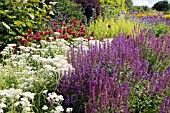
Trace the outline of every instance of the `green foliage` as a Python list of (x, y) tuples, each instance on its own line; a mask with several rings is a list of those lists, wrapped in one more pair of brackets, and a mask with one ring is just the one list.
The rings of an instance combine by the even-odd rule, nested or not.
[[(39, 2), (37, 1), (31, 1), (26, 3), (20, 2), (16, 2), (12, 0), (7, 0), (9, 1), (4, 1), (0, 3), (0, 28), (1, 26), (0, 33), (0, 46), (1, 44), (0, 50), (5, 47), (6, 44), (11, 43), (15, 43), (15, 37), (23, 35), (23, 33), (27, 32), (30, 28), (31, 29), (34, 31), (41, 29), (46, 22), (48, 22), (51, 17), (49, 15), (50, 11), (52, 11), (52, 8), (51, 8), (45, 4), (44, 4), (42, 8), (39, 8)], [(45, 17), (47, 18), (44, 18)]]
[(170, 31), (170, 27), (162, 23), (158, 23), (156, 26), (155, 24), (153, 28), (154, 30), (155, 36), (157, 36), (157, 37), (161, 35), (166, 35), (166, 33)]
[(61, 21), (66, 21), (73, 20), (75, 18), (78, 20), (83, 20), (85, 18), (82, 11), (81, 6), (69, 0), (53, 0), (54, 2), (58, 2), (54, 5), (53, 6), (53, 11), (55, 15), (56, 17), (57, 15), (58, 20)]
[(130, 96), (128, 97), (129, 99), (128, 98), (130, 109), (131, 107), (131, 112), (136, 113), (136, 112), (141, 113), (154, 113), (158, 111), (160, 111), (159, 106), (162, 102), (163, 101), (163, 97), (159, 97), (158, 95), (150, 96), (149, 93), (149, 89), (150, 85), (149, 83), (146, 89), (145, 87), (147, 86), (144, 84), (147, 84), (147, 80), (146, 80), (144, 81), (143, 81), (134, 87), (133, 88), (130, 93)]
[(93, 22), (92, 21), (89, 27), (87, 27), (87, 32), (89, 36), (93, 30), (94, 32), (94, 37), (95, 37), (100, 40), (104, 37), (107, 37), (112, 38), (117, 36), (121, 33), (130, 34), (132, 32), (135, 25), (135, 22), (131, 22), (130, 20), (126, 19), (122, 16), (121, 16), (116, 20), (113, 19), (115, 18), (107, 19), (102, 19), (102, 17), (98, 18), (96, 22), (95, 23)]
[(104, 15), (109, 12), (109, 16), (110, 15), (109, 17), (114, 17), (116, 18), (118, 14), (123, 14), (121, 13), (126, 11), (125, 0), (100, 0), (101, 5), (104, 9), (103, 14)]
[(126, 8), (131, 9), (133, 8), (133, 4), (132, 0), (125, 0), (125, 4)]

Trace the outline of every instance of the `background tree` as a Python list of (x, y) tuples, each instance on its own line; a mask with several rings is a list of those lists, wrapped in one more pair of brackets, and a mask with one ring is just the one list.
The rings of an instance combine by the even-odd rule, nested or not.
[(163, 0), (165, 1), (160, 1), (154, 4), (152, 8), (153, 9), (157, 10), (158, 11), (167, 11), (169, 9), (168, 2), (167, 0)]
[(125, 0), (125, 5), (130, 11), (133, 7), (133, 3), (132, 0)]

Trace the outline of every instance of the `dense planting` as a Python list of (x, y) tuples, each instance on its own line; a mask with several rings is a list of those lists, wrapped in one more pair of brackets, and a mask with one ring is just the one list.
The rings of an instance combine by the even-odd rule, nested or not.
[[(2, 20), (0, 23), (1, 28), (0, 33), (0, 113), (89, 113), (170, 113), (170, 26), (169, 28), (170, 21), (168, 15), (147, 13), (141, 14), (132, 11), (128, 12), (128, 8), (134, 8), (128, 0), (50, 0), (9, 0), (7, 1), (3, 0), (0, 4), (0, 20)], [(147, 6), (142, 8), (147, 10)]]
[[(145, 36), (143, 30), (140, 35), (136, 39), (129, 37), (128, 39), (123, 36), (113, 39), (111, 42), (107, 41), (104, 43), (97, 43), (93, 46), (89, 46), (89, 50), (85, 51), (80, 47), (76, 53), (72, 47), (71, 52), (71, 56), (68, 58), (70, 62), (75, 69), (72, 73), (72, 71), (69, 72), (69, 76), (65, 73), (63, 78), (61, 82), (58, 87), (61, 94), (65, 97), (64, 106), (67, 107), (73, 107), (73, 112), (84, 112), (88, 113), (97, 112), (119, 112), (117, 111), (125, 112), (154, 112), (159, 111), (161, 112), (169, 110), (169, 105), (164, 104), (163, 99), (166, 98), (167, 100), (169, 94), (170, 76), (168, 65), (164, 64), (164, 58), (169, 62), (169, 56), (167, 56), (170, 50), (166, 43), (170, 41), (170, 37), (168, 35), (166, 39), (159, 40), (153, 37), (150, 39), (149, 35), (151, 35), (150, 33)], [(160, 63), (165, 69), (165, 71), (158, 69), (154, 70)], [(161, 103), (165, 105), (164, 108), (160, 107)], [(156, 57), (153, 64), (154, 56)], [(161, 46), (164, 42), (165, 46)], [(148, 44), (148, 41), (153, 43)], [(156, 61), (157, 58), (160, 61)]]

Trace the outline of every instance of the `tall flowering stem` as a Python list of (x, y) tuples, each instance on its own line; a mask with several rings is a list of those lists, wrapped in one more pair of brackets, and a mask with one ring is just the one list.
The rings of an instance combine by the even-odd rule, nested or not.
[[(135, 39), (131, 37), (125, 38), (127, 36), (121, 35), (117, 38), (114, 38), (111, 42), (108, 40), (104, 43), (96, 41), (95, 45), (90, 45), (88, 50), (86, 51), (82, 49), (82, 45), (76, 52), (72, 46), (71, 49), (71, 56), (68, 55), (69, 62), (70, 62), (75, 70), (64, 74), (62, 79), (58, 87), (60, 92), (58, 92), (64, 96), (65, 100), (63, 104), (65, 108), (69, 107), (73, 107), (74, 112), (96, 113), (113, 112), (147, 112), (150, 110), (156, 111), (167, 107), (167, 102), (163, 101), (164, 96), (170, 93), (168, 91), (168, 86), (170, 86), (170, 77), (169, 68), (165, 69), (167, 72), (162, 72), (159, 70), (155, 70), (151, 68), (152, 64), (147, 55), (144, 56), (148, 47), (150, 52), (155, 55), (157, 55), (161, 58), (159, 54), (162, 49), (167, 51), (165, 46), (160, 45), (165, 43), (166, 46), (166, 41), (163, 43), (151, 36), (151, 34), (147, 34), (143, 31), (141, 31), (141, 34)], [(156, 41), (160, 44), (156, 46)], [(163, 39), (168, 41), (168, 38)], [(150, 41), (155, 42), (155, 43), (151, 43)], [(160, 49), (155, 49), (156, 47)], [(154, 66), (158, 63), (154, 64)]]

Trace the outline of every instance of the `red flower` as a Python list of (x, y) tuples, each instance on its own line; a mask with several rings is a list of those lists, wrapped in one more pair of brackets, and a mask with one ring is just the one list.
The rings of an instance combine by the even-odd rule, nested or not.
[(47, 38), (47, 42), (50, 42), (50, 40), (48, 36)]
[(36, 32), (36, 35), (39, 36), (39, 32)]
[(43, 39), (39, 36), (36, 36), (33, 38), (37, 41), (39, 41)]
[(50, 29), (46, 28), (44, 29), (47, 31)]
[(65, 40), (68, 40), (69, 38), (68, 34), (65, 34), (64, 37)]
[(54, 27), (55, 26), (58, 25), (58, 22), (53, 22)]
[(64, 35), (60, 34), (59, 39), (63, 38), (63, 36)]
[(33, 36), (33, 32), (32, 31), (29, 35), (31, 38)]
[(73, 32), (73, 31), (69, 33), (72, 35), (78, 34), (76, 33), (78, 32)]
[(87, 36), (85, 36), (85, 39), (89, 40), (87, 41), (92, 40)]
[(32, 30), (28, 30), (29, 33), (32, 33)]
[(32, 39), (28, 37), (27, 40), (29, 42), (33, 41), (32, 40)]
[(20, 41), (22, 42), (21, 43), (23, 44), (27, 42), (28, 41), (24, 39)]
[(73, 21), (73, 25), (76, 26), (77, 26), (77, 22), (75, 21)]
[(45, 33), (44, 32), (40, 32), (40, 35), (44, 35)]
[(54, 41), (56, 40), (56, 37), (55, 37), (51, 40)]
[(83, 22), (80, 22), (79, 25), (82, 26), (83, 24)]
[(63, 26), (66, 26), (66, 23), (64, 23)]
[(66, 33), (66, 28), (63, 28), (63, 33)]
[(16, 46), (12, 46), (13, 49), (16, 49), (18, 47)]
[(27, 34), (23, 34), (24, 37), (27, 37), (29, 35)]
[(56, 32), (63, 33), (63, 30), (59, 29), (61, 30), (59, 30)]
[(84, 29), (83, 28), (82, 32), (86, 33), (86, 30)]
[(53, 31), (56, 32), (58, 30), (55, 28), (53, 28)]
[(80, 32), (81, 36), (85, 36), (86, 35), (85, 32), (81, 32), (81, 34)]
[(129, 39), (130, 37), (129, 33), (126, 38)]
[(64, 22), (60, 22), (61, 26), (62, 25), (66, 24)]
[(92, 34), (89, 36), (94, 36), (94, 31), (90, 33)]
[(45, 34), (46, 35), (50, 34), (50, 31), (46, 31)]
[(111, 25), (108, 25), (108, 28), (111, 28)]
[(17, 40), (22, 41), (22, 38), (21, 37)]

